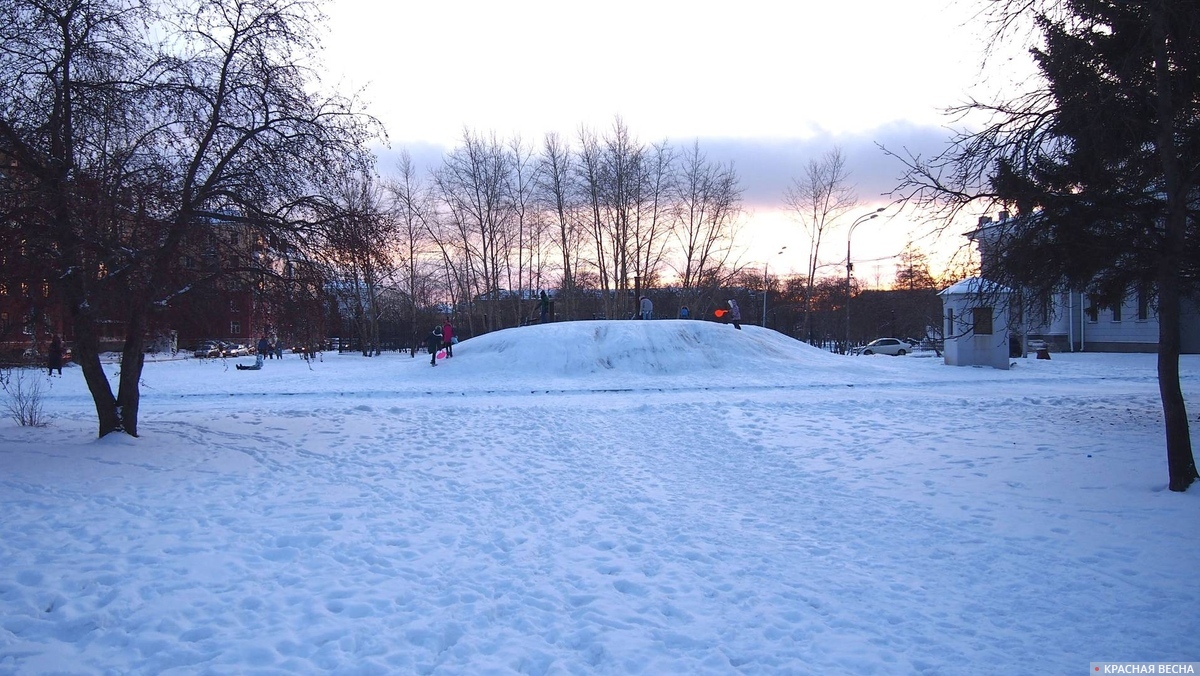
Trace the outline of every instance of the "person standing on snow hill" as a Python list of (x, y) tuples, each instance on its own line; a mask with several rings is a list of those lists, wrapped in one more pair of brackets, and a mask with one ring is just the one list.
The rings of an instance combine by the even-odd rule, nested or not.
[(437, 353), (442, 343), (441, 327), (435, 327), (426, 339), (426, 347), (431, 356), (431, 366), (436, 366)]
[(653, 310), (653, 305), (651, 301), (648, 297), (643, 296), (640, 300), (640, 317), (644, 320), (649, 320), (652, 318)]
[(730, 314), (730, 318), (736, 329), (741, 330), (740, 324), (741, 318), (740, 309), (735, 300), (731, 299), (728, 302)]
[(452, 358), (452, 342), (454, 334), (454, 329), (448, 317), (446, 317), (442, 327), (442, 346), (446, 353), (446, 358)]

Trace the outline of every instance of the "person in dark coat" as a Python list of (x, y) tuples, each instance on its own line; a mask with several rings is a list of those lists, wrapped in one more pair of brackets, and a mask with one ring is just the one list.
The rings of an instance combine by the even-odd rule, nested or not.
[(550, 302), (549, 298), (545, 290), (542, 290), (539, 295), (540, 323), (546, 323), (548, 318)]
[(264, 354), (271, 354), (273, 350), (267, 337), (264, 335), (259, 340), (256, 347), (257, 354), (256, 363), (260, 369), (264, 360)]
[(437, 353), (442, 344), (441, 327), (435, 327), (431, 333), (426, 337), (426, 347), (431, 356), (431, 366), (436, 366), (437, 357)]
[(52, 339), (48, 349), (47, 362), (49, 375), (53, 375), (54, 371), (57, 370), (59, 375), (62, 376), (62, 369), (64, 354), (64, 347), (61, 339), (56, 333)]

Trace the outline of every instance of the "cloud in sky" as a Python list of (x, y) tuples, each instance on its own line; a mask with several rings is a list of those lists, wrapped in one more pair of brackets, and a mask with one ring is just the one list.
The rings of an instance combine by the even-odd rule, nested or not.
[(451, 0), (426, 4), (336, 0), (329, 5), (330, 22), (324, 38), (330, 79), (353, 86), (366, 85), (373, 110), (397, 142), (454, 143), (464, 127), (531, 136), (553, 131), (571, 137), (580, 125), (602, 130), (618, 115), (647, 138), (805, 139), (870, 130), (898, 122), (935, 126), (944, 108), (958, 102), (979, 79), (980, 40), (969, 19), (980, 0), (849, 0), (837, 3), (781, 3), (774, 0), (744, 0), (735, 6), (664, 0), (613, 0), (602, 4), (531, 0)]
[[(986, 0), (848, 0), (836, 3), (781, 3), (776, 0), (744, 0), (734, 5), (662, 0), (611, 0), (605, 3), (564, 3), (558, 0), (451, 0), (422, 3), (333, 0), (326, 6), (330, 19), (324, 38), (328, 83), (365, 89), (371, 112), (384, 123), (393, 145), (381, 154), (381, 171), (392, 172), (399, 149), (407, 149), (419, 167), (433, 167), (462, 137), (464, 129), (537, 143), (550, 131), (575, 140), (581, 127), (605, 133), (618, 116), (644, 144), (665, 140), (682, 149), (696, 140), (711, 161), (733, 162), (743, 182), (745, 206), (753, 214), (754, 256), (773, 254), (787, 227), (780, 215), (783, 191), (810, 161), (837, 145), (843, 150), (861, 199), (883, 205), (904, 168), (876, 145), (928, 155), (942, 150), (949, 135), (944, 111), (976, 93), (986, 101), (1026, 73), (1009, 61), (998, 75), (982, 68), (986, 29), (976, 16)], [(868, 249), (877, 239), (880, 258), (898, 252), (917, 226), (893, 222), (890, 237), (863, 236)]]
[[(885, 155), (880, 146), (896, 152), (910, 151), (915, 154), (929, 155), (943, 150), (949, 137), (947, 128), (896, 124), (881, 129), (846, 135), (780, 140), (729, 138), (666, 139), (679, 150), (685, 150), (695, 140), (710, 162), (732, 163), (741, 180), (744, 203), (750, 209), (772, 209), (780, 206), (784, 192), (794, 177), (800, 177), (810, 160), (817, 159), (832, 148), (839, 147), (846, 156), (853, 183), (862, 202), (880, 205), (891, 200), (885, 195), (896, 187), (903, 168), (896, 159)], [(418, 141), (394, 144), (391, 148), (379, 150), (380, 171), (393, 174), (401, 151), (407, 151), (417, 167), (426, 170), (436, 168), (454, 145)], [(635, 127), (630, 131), (644, 143), (664, 140), (643, 138)], [(525, 139), (534, 143), (540, 139)]]

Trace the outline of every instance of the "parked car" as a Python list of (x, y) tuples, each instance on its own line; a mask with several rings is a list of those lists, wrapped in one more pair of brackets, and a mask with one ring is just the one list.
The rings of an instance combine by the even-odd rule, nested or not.
[(880, 354), (898, 356), (902, 356), (913, 351), (913, 345), (903, 340), (893, 338), (879, 338), (869, 343), (855, 352), (864, 355)]
[(250, 348), (244, 344), (238, 343), (227, 343), (223, 351), (223, 355), (226, 357), (237, 357), (250, 355), (252, 352)]
[(202, 341), (197, 347), (192, 355), (197, 358), (213, 358), (222, 356), (222, 344), (218, 341)]

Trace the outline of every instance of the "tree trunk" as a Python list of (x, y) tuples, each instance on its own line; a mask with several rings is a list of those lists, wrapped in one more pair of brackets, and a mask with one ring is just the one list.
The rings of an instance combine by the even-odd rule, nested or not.
[(98, 424), (98, 436), (103, 437), (112, 432), (121, 430), (121, 420), (118, 412), (117, 401), (113, 394), (99, 357), (99, 340), (97, 327), (87, 310), (81, 311), (76, 310), (73, 314), (73, 324), (75, 336), (74, 347), (74, 358), (81, 368), (96, 409)]
[(1177, 113), (1171, 90), (1170, 57), (1168, 52), (1165, 7), (1160, 3), (1152, 3), (1152, 27), (1154, 39), (1156, 86), (1155, 106), (1158, 117), (1157, 150), (1162, 165), (1167, 204), (1165, 219), (1165, 243), (1159, 259), (1159, 311), (1160, 333), (1158, 359), (1158, 377), (1165, 422), (1170, 491), (1184, 492), (1198, 477), (1191, 445), (1188, 420), (1179, 378), (1181, 291), (1178, 255), (1186, 250), (1187, 204), (1185, 198), (1194, 184), (1186, 182), (1175, 140), (1178, 130), (1175, 124)]
[(131, 313), (122, 358), (117, 395), (115, 397), (100, 359), (100, 345), (98, 328), (89, 308), (83, 303), (71, 303), (74, 308), (84, 307), (73, 311), (73, 325), (75, 333), (74, 357), (82, 370), (96, 409), (99, 426), (98, 436), (103, 437), (114, 432), (123, 432), (136, 437), (140, 402), (139, 384), (144, 364), (144, 339), (146, 323), (144, 313), (136, 311)]
[(144, 365), (145, 317), (135, 312), (130, 321), (122, 354), (118, 393), (115, 412), (119, 419), (121, 426), (120, 430), (134, 437), (138, 436), (138, 420), (140, 404), (140, 380)]
[(1158, 358), (1158, 379), (1161, 399), (1164, 412), (1170, 491), (1184, 492), (1198, 477), (1191, 446), (1189, 424), (1179, 378), (1180, 330), (1180, 297), (1173, 279), (1173, 271), (1167, 270), (1159, 290), (1159, 313), (1160, 332)]

